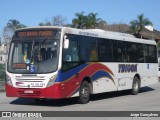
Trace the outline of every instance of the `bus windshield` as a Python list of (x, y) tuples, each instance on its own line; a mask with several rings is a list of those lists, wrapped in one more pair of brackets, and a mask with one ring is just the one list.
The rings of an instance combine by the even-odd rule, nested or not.
[(8, 63), (8, 70), (9, 72), (26, 74), (33, 73), (37, 74), (50, 73), (57, 70), (58, 60), (59, 41), (58, 39), (52, 39), (46, 38), (48, 39), (32, 39), (20, 41), (21, 40), (13, 40), (13, 42), (11, 44), (10, 53)]

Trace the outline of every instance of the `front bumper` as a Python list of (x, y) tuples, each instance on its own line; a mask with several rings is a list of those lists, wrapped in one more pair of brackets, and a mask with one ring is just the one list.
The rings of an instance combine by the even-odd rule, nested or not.
[(61, 88), (60, 84), (56, 84), (50, 87), (44, 88), (17, 88), (10, 86), (6, 83), (5, 82), (6, 92), (6, 96), (9, 97), (14, 97), (29, 98), (49, 98), (58, 99), (66, 97), (63, 94), (63, 90)]

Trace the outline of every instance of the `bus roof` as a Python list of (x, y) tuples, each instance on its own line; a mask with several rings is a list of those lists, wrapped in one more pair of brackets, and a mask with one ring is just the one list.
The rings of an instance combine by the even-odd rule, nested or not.
[(19, 31), (24, 30), (39, 29), (56, 29), (54, 28), (60, 29), (63, 31), (61, 32), (73, 34), (80, 35), (95, 37), (104, 38), (117, 40), (126, 41), (132, 42), (139, 43), (151, 44), (156, 45), (156, 42), (154, 40), (150, 40), (137, 38), (134, 36), (133, 35), (124, 33), (116, 32), (107, 31), (99, 29), (79, 29), (67, 27), (51, 26), (34, 26), (36, 27), (32, 27), (22, 28), (15, 31)]

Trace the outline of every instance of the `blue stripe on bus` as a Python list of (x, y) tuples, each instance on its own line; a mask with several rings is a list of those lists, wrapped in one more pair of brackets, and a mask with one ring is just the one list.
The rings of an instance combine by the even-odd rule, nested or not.
[(98, 71), (91, 76), (91, 79), (94, 81), (99, 79), (103, 77), (106, 77), (112, 80), (113, 80), (112, 76), (110, 74), (103, 70), (99, 70), (101, 71)]
[[(55, 83), (56, 82), (62, 82), (72, 77), (82, 70), (84, 68), (89, 65), (86, 63), (84, 64), (83, 64), (70, 70), (66, 72), (62, 73), (62, 79), (56, 79)], [(60, 77), (60, 71), (58, 76)]]

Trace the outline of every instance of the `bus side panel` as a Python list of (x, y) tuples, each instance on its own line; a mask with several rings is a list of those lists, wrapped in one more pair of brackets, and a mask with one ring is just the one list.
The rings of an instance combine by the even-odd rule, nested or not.
[(100, 63), (102, 64), (110, 69), (111, 72), (112, 70), (113, 76), (112, 74), (112, 78), (106, 77), (104, 76), (103, 78), (103, 76), (93, 82), (93, 92), (94, 94), (99, 93), (106, 92), (117, 91), (118, 82), (116, 78), (115, 80), (115, 74), (116, 68), (112, 66), (114, 65), (111, 63)]
[(65, 86), (64, 87), (64, 95), (65, 97), (69, 97), (78, 96), (79, 94), (79, 92), (80, 86), (83, 80), (85, 80), (86, 77), (90, 79), (93, 86), (93, 93), (97, 93), (113, 91), (117, 90), (117, 83), (114, 79), (114, 75), (112, 71), (109, 67), (104, 64), (95, 62), (96, 63), (92, 62), (94, 63), (85, 63), (72, 69), (67, 71), (62, 74), (62, 78), (61, 85)]
[[(78, 96), (79, 94), (79, 89), (82, 81), (85, 77), (89, 77), (91, 79), (93, 87), (93, 94), (105, 92), (116, 91), (131, 89), (132, 87), (133, 80), (136, 74), (140, 74), (139, 75), (141, 79), (141, 86), (144, 86), (152, 84), (157, 82), (157, 72), (156, 68), (157, 68), (156, 64), (154, 65), (149, 65), (149, 69), (145, 68), (147, 67), (147, 64), (145, 63), (85, 63), (68, 71), (63, 74), (63, 80), (62, 80), (64, 84), (64, 97), (69, 97)], [(122, 67), (122, 68), (120, 67), (121, 65)]]
[[(122, 90), (131, 89), (132, 87), (133, 80), (136, 75), (139, 75), (140, 77), (141, 87), (147, 86), (158, 82), (157, 71), (158, 73), (158, 68), (157, 64), (147, 63), (121, 63), (123, 64), (118, 64), (116, 65), (119, 70), (118, 71), (117, 73), (115, 70), (115, 76), (118, 80), (118, 90)], [(133, 65), (134, 66), (136, 67), (134, 68), (130, 67)], [(129, 68), (128, 65), (130, 66)]]
[(118, 91), (130, 89), (132, 88), (133, 79), (135, 75), (137, 72), (137, 63), (109, 63), (108, 66), (110, 67), (114, 74), (117, 88)]
[[(111, 63), (107, 62), (109, 63), (101, 63), (110, 69), (113, 73), (113, 79), (106, 78), (104, 77), (103, 79), (103, 77), (93, 82), (93, 93), (100, 93), (105, 92), (116, 91), (131, 89), (132, 87), (133, 79), (136, 73), (137, 69), (137, 63)], [(136, 67), (136, 69), (134, 72), (133, 68), (134, 67)], [(132, 65), (133, 67), (131, 67)], [(123, 68), (120, 68), (121, 67)]]
[(123, 90), (131, 89), (132, 87), (132, 85), (133, 79), (137, 71), (137, 64), (135, 63), (117, 63), (116, 66), (117, 70), (116, 73), (116, 77), (118, 80), (118, 91)]
[[(113, 86), (110, 84), (108, 84), (109, 87), (108, 88), (110, 89), (106, 89), (105, 92), (113, 91), (117, 91), (118, 89), (118, 91), (122, 90), (131, 89), (132, 87), (133, 78), (135, 74), (135, 73), (130, 72), (131, 71), (128, 69), (130, 71), (128, 73), (127, 71), (128, 70), (123, 67), (125, 66), (128, 68), (128, 66), (127, 65), (131, 66), (130, 65), (129, 63), (117, 63), (113, 62), (111, 63), (105, 63), (105, 65), (109, 67), (114, 74), (114, 79), (115, 85)], [(130, 67), (129, 66), (130, 70), (131, 69)], [(122, 66), (123, 68), (121, 69)], [(134, 63), (133, 65), (135, 65)]]
[(131, 77), (125, 77), (127, 78), (123, 77), (125, 78), (119, 78), (118, 81), (118, 88), (119, 92), (121, 90), (131, 89), (132, 87), (133, 78)]
[[(106, 78), (101, 78), (93, 82), (93, 92), (94, 94), (99, 93), (106, 92), (117, 91), (117, 87), (115, 83), (110, 79)], [(115, 82), (115, 79), (114, 80)]]
[(144, 64), (140, 63), (139, 62), (138, 69), (138, 73), (140, 73), (141, 81), (141, 87), (147, 86), (158, 82), (158, 78), (157, 74), (158, 72), (158, 64), (154, 63), (142, 63)]

